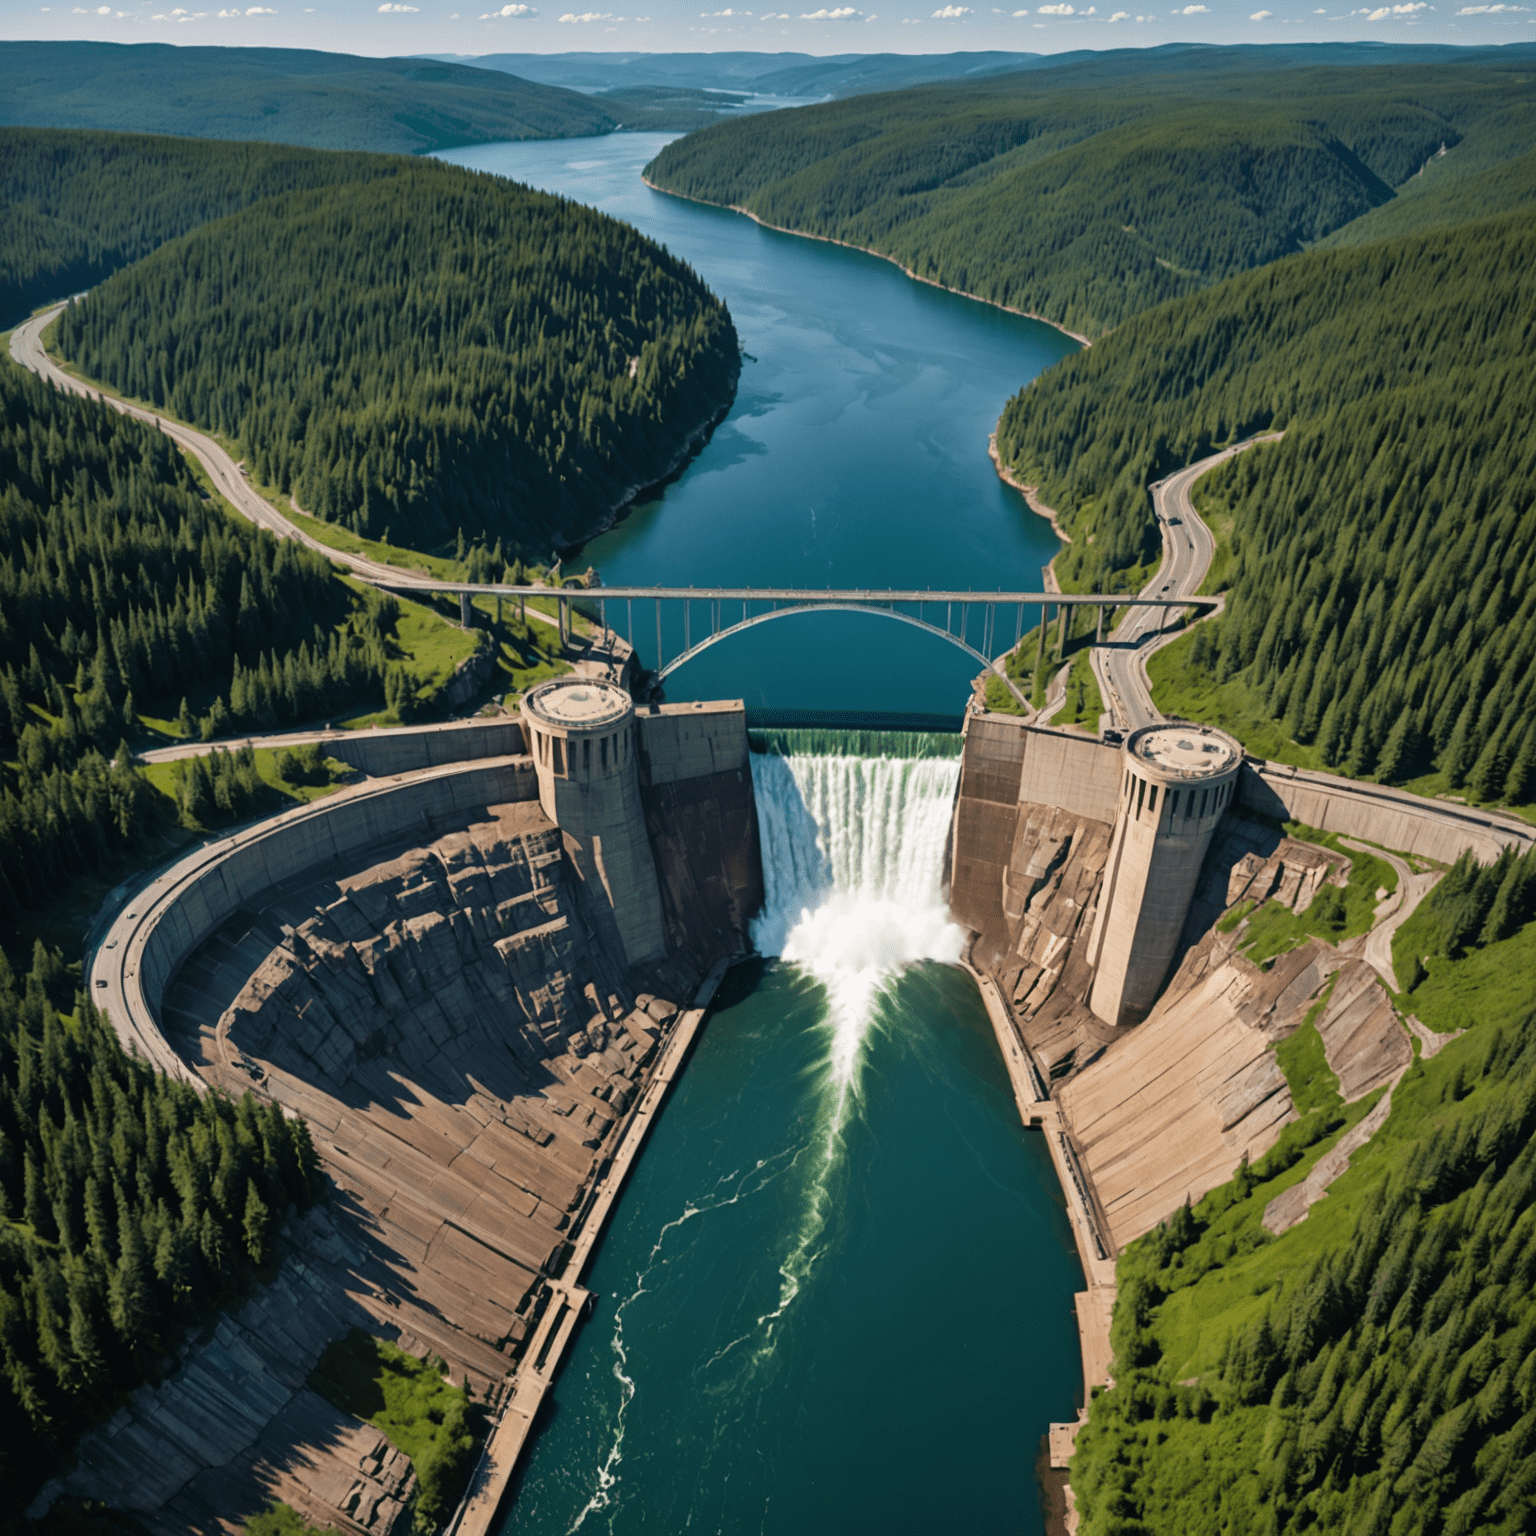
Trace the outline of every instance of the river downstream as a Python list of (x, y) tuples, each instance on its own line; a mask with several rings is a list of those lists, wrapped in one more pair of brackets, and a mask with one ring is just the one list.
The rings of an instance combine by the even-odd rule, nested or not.
[[(574, 1341), (505, 1515), (505, 1532), (822, 1533), (1041, 1532), (1034, 1464), (1048, 1422), (1073, 1416), (1082, 1382), (1070, 1296), (1084, 1284), (1044, 1139), (1022, 1131), (1004, 1067), (941, 897), (944, 839), (958, 766), (953, 744), (893, 735), (851, 748), (818, 732), (753, 757), (768, 900), (753, 936), (761, 957), (729, 974), (692, 1058), (625, 1189), (586, 1281), (599, 1299)], [(443, 157), (562, 192), (628, 220), (690, 262), (731, 307), (747, 360), (735, 408), (682, 477), (581, 552), (612, 583), (1033, 587), (1057, 540), (992, 473), (986, 439), (1009, 393), (1076, 345), (1048, 327), (912, 282), (887, 263), (648, 191), (638, 175), (666, 138), (619, 134), (609, 139), (476, 147)], [(874, 616), (828, 615), (781, 620), (718, 645), (668, 680), (668, 698), (741, 697), (757, 710), (958, 721), (976, 666), (943, 642)], [(642, 660), (654, 652), (654, 619), (636, 615)]]

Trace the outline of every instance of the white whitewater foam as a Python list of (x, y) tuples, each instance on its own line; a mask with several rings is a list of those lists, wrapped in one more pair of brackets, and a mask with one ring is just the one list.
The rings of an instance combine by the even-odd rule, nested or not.
[(831, 1033), (828, 1066), (837, 1101), (832, 1130), (840, 1125), (849, 1093), (856, 1093), (859, 1058), (881, 994), (906, 966), (921, 960), (956, 961), (961, 955), (964, 933), (950, 921), (941, 893), (942, 865), (959, 759), (752, 755), (765, 885), (764, 910), (752, 929), (758, 952), (792, 961), (821, 982), (827, 991)]
[(828, 1032), (824, 1158), (810, 1187), (795, 1242), (779, 1266), (781, 1285), (777, 1305), (756, 1320), (765, 1331), (757, 1359), (771, 1351), (775, 1325), (798, 1297), (820, 1255), (830, 1199), (829, 1181), (850, 1099), (857, 1098), (860, 1063), (881, 996), (907, 966), (921, 960), (958, 961), (964, 933), (949, 918), (941, 890), (944, 850), (960, 762), (956, 759), (753, 754), (752, 762), (765, 884), (764, 910), (752, 928), (757, 951), (792, 962), (821, 983), (827, 994)]

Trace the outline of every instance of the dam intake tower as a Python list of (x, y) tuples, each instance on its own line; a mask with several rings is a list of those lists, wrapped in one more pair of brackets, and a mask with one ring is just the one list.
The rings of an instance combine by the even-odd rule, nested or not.
[(1087, 957), (1095, 975), (1088, 1005), (1098, 1018), (1114, 1026), (1139, 1023), (1151, 1009), (1173, 960), (1206, 853), (1223, 814), (1235, 792), (1243, 753), (1237, 741), (1214, 728), (1185, 724), (1159, 724), (1132, 731), (1122, 750), (1122, 771), (1113, 835)]
[(658, 881), (642, 808), (636, 761), (635, 710), (628, 692), (613, 683), (581, 677), (560, 677), (533, 688), (522, 701), (522, 721), (527, 746), (535, 766), (541, 809), (571, 842), (573, 858), (583, 879), (600, 886), (612, 911), (627, 962), (632, 967), (663, 959), (667, 948)]

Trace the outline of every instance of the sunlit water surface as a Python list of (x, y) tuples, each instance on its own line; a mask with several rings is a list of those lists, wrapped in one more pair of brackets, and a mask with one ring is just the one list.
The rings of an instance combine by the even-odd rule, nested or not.
[[(940, 884), (957, 760), (906, 757), (897, 748), (864, 758), (813, 750), (753, 758), (768, 899), (753, 934), (761, 959), (735, 969), (618, 1205), (587, 1281), (599, 1298), (573, 1344), (505, 1515), (506, 1532), (1035, 1533), (1043, 1529), (1033, 1469), (1047, 1423), (1073, 1415), (1081, 1382), (1070, 1294), (1083, 1283), (1044, 1141), (1023, 1131), (979, 994), (956, 960), (964, 935), (949, 922)], [(576, 197), (632, 222), (691, 262), (730, 306), (748, 360), (733, 411), (683, 477), (582, 551), (610, 583), (1033, 588), (1056, 540), (992, 474), (985, 441), (1008, 394), (1074, 346), (1053, 330), (910, 282), (888, 264), (648, 191), (637, 175), (666, 137), (621, 135), (601, 140), (476, 147), (443, 157)], [(885, 619), (830, 614), (778, 621), (716, 646), (668, 680), (669, 698), (742, 696), (757, 709), (958, 718), (976, 666), (959, 651)], [(654, 614), (637, 611), (635, 640), (648, 663), (655, 649)]]
[[(1076, 350), (1076, 343), (1048, 326), (914, 282), (888, 262), (818, 241), (768, 231), (741, 216), (649, 190), (639, 173), (671, 136), (623, 134), (601, 139), (470, 147), (441, 157), (581, 200), (631, 223), (689, 262), (728, 304), (746, 355), (736, 403), (705, 450), (680, 479), (580, 552), (612, 584), (832, 586), (1033, 590), (1059, 545), (1049, 526), (996, 478), (985, 448), (1007, 398), (1045, 367)], [(959, 717), (976, 665), (962, 652), (890, 619), (828, 613), (777, 621), (719, 644), (669, 678), (669, 699), (745, 696), (750, 707)], [(647, 666), (656, 652), (654, 608), (636, 604), (634, 637)], [(674, 612), (663, 641), (669, 656), (683, 649), (682, 618)], [(609, 612), (623, 632), (629, 615)], [(969, 633), (980, 642), (979, 612)]]

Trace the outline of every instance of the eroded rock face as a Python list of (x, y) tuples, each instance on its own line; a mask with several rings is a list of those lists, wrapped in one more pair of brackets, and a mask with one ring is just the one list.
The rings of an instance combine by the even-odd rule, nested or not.
[(1349, 860), (1334, 851), (1288, 838), (1261, 822), (1230, 816), (1210, 849), (1192, 905), (1177, 966), (1148, 1019), (1137, 1026), (1117, 1030), (1097, 1019), (1086, 1005), (1092, 977), (1085, 958), (1110, 841), (1109, 825), (1057, 809), (1020, 803), (1008, 859), (997, 861), (1001, 900), (988, 910), (971, 955), (996, 979), (1026, 1042), (1049, 1078), (1073, 1134), (1106, 1230), (1118, 1247), (1147, 1231), (1180, 1204), (1227, 1180), (1242, 1157), (1259, 1158), (1297, 1114), (1273, 1047), (1302, 1024), (1332, 982), (1316, 1023), (1345, 1098), (1352, 1100), (1391, 1080), (1411, 1059), (1410, 1043), (1375, 972), (1356, 956), (1361, 940), (1337, 947), (1312, 940), (1260, 966), (1241, 952), (1247, 936), (1244, 914), (1271, 900), (1303, 912), (1326, 881), (1345, 881)]
[[(135, 1506), (155, 1531), (239, 1529), (239, 1517), (279, 1496), (321, 1525), (371, 1535), (407, 1529), (408, 1469), (377, 1433), (325, 1405), (303, 1386), (325, 1345), (356, 1325), (387, 1336), (418, 1357), (433, 1352), (478, 1397), (495, 1405), (548, 1297), (544, 1280), (564, 1262), (565, 1245), (661, 1041), (698, 984), (702, 969), (686, 957), (637, 975), (616, 962), (607, 901), (586, 892), (563, 837), (533, 801), (491, 807), (471, 826), (358, 872), (343, 872), (276, 895), (261, 913), (243, 912), (193, 952), (166, 997), (163, 1024), (180, 1052), (205, 1079), (237, 1094), (252, 1086), (306, 1118), (331, 1186), (331, 1200), (287, 1230), (281, 1275), (162, 1384), (83, 1444), (71, 1490), (117, 1501), (132, 1483)], [(127, 1473), (135, 1464), (158, 1469), (148, 1478)], [(219, 1404), (232, 1389), (242, 1405)]]

